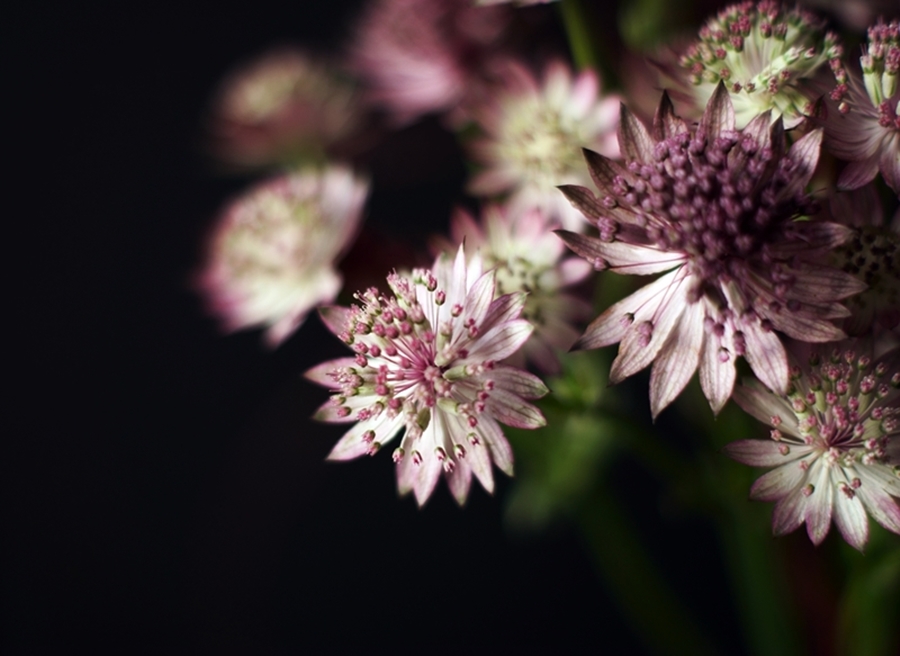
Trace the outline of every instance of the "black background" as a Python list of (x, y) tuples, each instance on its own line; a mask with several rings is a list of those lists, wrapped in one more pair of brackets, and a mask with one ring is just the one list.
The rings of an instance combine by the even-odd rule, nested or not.
[[(202, 236), (224, 202), (247, 181), (214, 175), (202, 152), (203, 111), (219, 79), (234, 65), (276, 43), (301, 42), (336, 48), (358, 2), (307, 3), (264, 0), (236, 6), (89, 4), (39, 5), (7, 22), (6, 155), (7, 272), (10, 428), (3, 438), (13, 452), (4, 459), (3, 652), (12, 654), (61, 653), (80, 647), (134, 653), (300, 653), (383, 647), (399, 653), (556, 649), (640, 653), (638, 644), (602, 588), (577, 533), (564, 527), (542, 536), (518, 535), (503, 527), (504, 483), (494, 499), (477, 489), (461, 512), (442, 485), (422, 512), (411, 498), (397, 499), (388, 456), (339, 465), (322, 461), (341, 431), (307, 419), (326, 393), (300, 379), (299, 372), (342, 350), (314, 319), (274, 354), (262, 348), (257, 332), (222, 338), (186, 284), (198, 260)], [(417, 223), (424, 212), (442, 222), (463, 178), (460, 164), (449, 164), (441, 185), (410, 190), (385, 184), (369, 208), (374, 225), (426, 234), (432, 228)], [(427, 122), (407, 135), (429, 134), (437, 154), (456, 147)], [(421, 166), (388, 149), (377, 156), (385, 168)]]

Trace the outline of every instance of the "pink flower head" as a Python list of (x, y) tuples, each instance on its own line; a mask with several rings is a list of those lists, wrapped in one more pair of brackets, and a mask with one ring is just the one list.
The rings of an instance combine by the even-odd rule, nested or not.
[(315, 414), (319, 421), (353, 423), (328, 456), (330, 460), (347, 460), (366, 454), (372, 455), (403, 430), (401, 444), (393, 453), (401, 495), (412, 490), (420, 507), (431, 496), (442, 471), (457, 502), (465, 503), (474, 474), (489, 493), (494, 489), (491, 461), (510, 476), (513, 471), (512, 452), (499, 423), (521, 428), (538, 428), (546, 423), (540, 411), (525, 400), (541, 397), (548, 391), (539, 379), (528, 373), (500, 363), (524, 345), (533, 327), (520, 317), (525, 301), (523, 293), (495, 297), (494, 271), (483, 273), (481, 259), (475, 256), (467, 263), (462, 246), (454, 257), (440, 256), (431, 270), (415, 270), (407, 276), (394, 272), (386, 278), (392, 294), (384, 295), (373, 288), (357, 295), (359, 304), (348, 308), (335, 307), (321, 311), (326, 325), (357, 354), (324, 363), (305, 373), (308, 379), (334, 390), (334, 396)]
[(271, 52), (239, 69), (226, 79), (216, 97), (211, 118), (215, 153), (228, 164), (244, 167), (266, 166), (293, 162), (302, 157), (309, 159), (320, 158), (339, 142), (347, 138), (358, 122), (355, 93), (351, 85), (325, 63), (299, 50), (284, 49)]
[(826, 100), (827, 113), (822, 121), (825, 131), (825, 146), (836, 156), (851, 163), (841, 172), (838, 184), (841, 189), (856, 189), (871, 181), (880, 171), (886, 182), (896, 193), (900, 195), (900, 81), (900, 20), (887, 23), (880, 21), (870, 28), (868, 45), (860, 59), (862, 74), (852, 69), (847, 84)]
[(805, 368), (792, 367), (789, 386), (784, 394), (775, 394), (754, 381), (735, 390), (734, 399), (744, 410), (771, 427), (771, 440), (741, 440), (725, 446), (725, 453), (739, 462), (753, 466), (774, 468), (755, 482), (751, 489), (751, 499), (776, 502), (772, 529), (777, 536), (792, 532), (805, 522), (810, 539), (817, 545), (823, 541), (833, 520), (846, 541), (861, 551), (868, 539), (868, 514), (890, 531), (900, 534), (900, 459), (900, 352), (895, 350), (874, 362), (869, 356), (837, 348), (828, 355), (813, 354)]
[(714, 412), (718, 412), (730, 395), (734, 383), (736, 358), (743, 356), (760, 379), (773, 390), (784, 393), (788, 380), (787, 355), (776, 330), (803, 341), (820, 342), (841, 339), (845, 334), (831, 323), (849, 313), (838, 301), (865, 288), (861, 281), (826, 264), (826, 252), (848, 239), (851, 229), (834, 223), (795, 220), (815, 210), (804, 190), (818, 161), (821, 132), (810, 132), (787, 149), (782, 123), (763, 113), (742, 130), (736, 130), (731, 98), (721, 83), (696, 128), (676, 116), (665, 94), (650, 131), (623, 106), (619, 137), (626, 167), (589, 151), (585, 153), (599, 196), (580, 186), (564, 187), (563, 191), (599, 228), (599, 238), (560, 231), (567, 244), (598, 269), (640, 275), (669, 272), (608, 309), (590, 325), (576, 347), (592, 348), (621, 343), (609, 377), (614, 384), (653, 363), (650, 386), (651, 407), (654, 417), (678, 395), (699, 366), (701, 384)]
[(565, 257), (567, 249), (551, 230), (558, 225), (550, 223), (544, 214), (536, 208), (515, 215), (503, 206), (494, 205), (485, 207), (480, 223), (464, 210), (458, 210), (451, 225), (452, 243), (442, 245), (446, 250), (464, 242), (469, 253), (475, 253), (483, 259), (484, 266), (495, 270), (496, 294), (527, 292), (523, 316), (536, 328), (524, 347), (506, 362), (516, 366), (523, 366), (527, 360), (546, 372), (553, 373), (559, 370), (558, 352), (568, 350), (580, 335), (571, 323), (588, 319), (590, 315), (590, 305), (580, 298), (564, 292), (565, 288), (584, 280), (593, 268), (581, 258)]
[(482, 8), (473, 6), (470, 0), (380, 0), (373, 4), (361, 23), (351, 56), (352, 66), (368, 84), (372, 103), (387, 110), (395, 123), (401, 125), (412, 121), (424, 114), (452, 109), (458, 104), (482, 72), (490, 50), (505, 28), (507, 15), (504, 8)]
[(829, 66), (833, 61), (839, 72), (842, 49), (833, 33), (824, 33), (824, 21), (799, 7), (788, 8), (773, 0), (763, 0), (759, 2), (740, 2), (724, 8), (701, 29), (697, 40), (680, 58), (680, 72), (663, 61), (659, 66), (672, 81), (684, 88), (699, 112), (706, 104), (719, 83), (724, 83), (733, 98), (737, 128), (742, 128), (763, 112), (770, 111), (773, 119), (780, 116), (788, 129), (797, 125), (808, 112), (809, 102), (803, 86), (818, 78), (830, 77)]
[(618, 122), (619, 99), (614, 96), (601, 97), (599, 77), (592, 70), (586, 70), (574, 77), (568, 65), (557, 61), (547, 66), (542, 83), (538, 82), (529, 70), (514, 62), (508, 63), (503, 87), (487, 95), (484, 102), (471, 109), (472, 116), (486, 134), (469, 148), (474, 159), (486, 167), (470, 181), (469, 192), (481, 196), (492, 196), (509, 192), (511, 211), (518, 214), (534, 206), (571, 231), (586, 227), (583, 216), (559, 194), (557, 186), (563, 184), (587, 184), (589, 179), (580, 154), (581, 147), (589, 147), (611, 157), (619, 157), (615, 133)]
[(308, 312), (317, 305), (333, 301), (341, 287), (341, 278), (334, 266), (335, 260), (354, 238), (369, 185), (344, 167), (331, 167), (321, 172), (309, 171), (282, 176), (258, 185), (230, 204), (222, 214), (209, 242), (207, 264), (198, 278), (198, 287), (205, 297), (210, 311), (221, 319), (225, 330), (230, 331), (256, 326), (267, 326), (266, 341), (275, 347), (302, 323)]

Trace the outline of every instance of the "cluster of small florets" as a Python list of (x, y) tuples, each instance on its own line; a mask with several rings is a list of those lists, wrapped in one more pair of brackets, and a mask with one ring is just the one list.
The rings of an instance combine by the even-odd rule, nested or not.
[(751, 497), (777, 502), (773, 523), (776, 534), (791, 532), (805, 522), (811, 540), (817, 544), (825, 538), (833, 518), (846, 541), (861, 550), (868, 538), (867, 514), (889, 530), (900, 533), (900, 507), (891, 496), (900, 496), (900, 447), (896, 441), (900, 428), (900, 373), (895, 352), (875, 361), (855, 350), (835, 348), (825, 357), (813, 352), (805, 367), (792, 366), (788, 391), (782, 398), (752, 382), (736, 391), (735, 399), (745, 410), (771, 426), (770, 441), (744, 440), (730, 444), (724, 451), (745, 464), (777, 468), (758, 480), (751, 490)]
[(887, 23), (880, 21), (868, 29), (868, 45), (860, 59), (866, 91), (878, 112), (879, 124), (885, 128), (900, 129), (900, 114), (898, 114), (898, 77), (900, 77), (900, 20)]
[(823, 31), (823, 22), (812, 14), (798, 8), (788, 9), (771, 0), (759, 2), (744, 2), (727, 7), (700, 30), (699, 39), (680, 59), (681, 66), (686, 70), (698, 96), (698, 105), (703, 106), (721, 80), (734, 96), (738, 126), (742, 127), (760, 113), (770, 109), (782, 116), (788, 128), (796, 125), (807, 112), (809, 102), (800, 85), (812, 79), (826, 63), (834, 70), (839, 82), (843, 81), (842, 50), (835, 34)]
[[(471, 316), (462, 326), (456, 324), (464, 309), (458, 302), (450, 311), (450, 319), (433, 330), (417, 298), (420, 293), (427, 302), (439, 307), (446, 303), (446, 291), (437, 288), (437, 280), (430, 271), (415, 271), (410, 279), (394, 273), (388, 276), (388, 283), (396, 296), (386, 298), (373, 288), (355, 296), (359, 304), (351, 308), (346, 327), (339, 337), (356, 352), (355, 366), (335, 370), (335, 381), (341, 385), (341, 393), (331, 398), (338, 416), (348, 416), (355, 411), (354, 420), (365, 421), (385, 411), (389, 418), (402, 414), (409, 438), (416, 439), (421, 433), (426, 416), (437, 403), (450, 403), (472, 428), (478, 425), (477, 413), (483, 412), (492, 384), (488, 379), (480, 386), (472, 403), (452, 401), (454, 394), (454, 380), (493, 369), (495, 362), (487, 361), (463, 366), (459, 371), (448, 372), (446, 365), (456, 359), (468, 357), (468, 350), (460, 345), (453, 332), (462, 330), (471, 340), (478, 336), (479, 328)], [(394, 460), (403, 458), (402, 446), (395, 451)], [(381, 443), (371, 442), (373, 453)], [(362, 400), (368, 404), (363, 407), (355, 407)]]
[[(774, 143), (760, 142), (757, 130), (767, 130), (768, 114), (764, 114), (760, 125), (744, 134), (734, 130), (725, 130), (717, 135), (683, 131), (655, 143), (652, 162), (629, 161), (628, 168), (631, 177), (615, 176), (609, 189), (614, 193), (603, 198), (604, 204), (624, 204), (641, 210), (646, 219), (646, 238), (662, 251), (684, 251), (692, 260), (692, 271), (698, 278), (698, 287), (692, 292), (695, 299), (706, 285), (720, 283), (724, 278), (741, 277), (748, 260), (759, 257), (766, 266), (778, 259), (771, 251), (780, 240), (792, 239), (792, 218), (812, 214), (816, 209), (816, 203), (794, 183), (798, 176), (809, 175), (799, 169), (809, 164), (786, 156), (777, 157), (780, 134), (776, 133)], [(602, 238), (614, 240), (622, 225), (607, 216), (599, 222)], [(794, 281), (788, 273), (778, 285), (785, 286)]]

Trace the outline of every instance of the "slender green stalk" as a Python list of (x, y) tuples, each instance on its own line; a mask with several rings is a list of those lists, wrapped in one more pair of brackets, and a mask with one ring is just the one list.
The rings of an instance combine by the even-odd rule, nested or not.
[(838, 632), (838, 654), (849, 656), (887, 656), (898, 653), (900, 646), (900, 634), (897, 630), (900, 602), (900, 549), (896, 545), (896, 537), (877, 526), (871, 526), (872, 534), (865, 556), (846, 546), (847, 584), (841, 603)]
[(598, 486), (597, 493), (581, 510), (579, 518), (580, 528), (590, 547), (598, 573), (618, 603), (626, 619), (652, 652), (662, 654), (701, 656), (719, 653), (697, 626), (686, 610), (684, 605), (667, 585), (633, 528), (608, 489)]
[[(702, 458), (699, 478), (703, 496), (711, 502), (709, 509), (717, 527), (745, 636), (750, 653), (762, 656), (787, 656), (800, 653), (800, 642), (789, 603), (788, 589), (779, 556), (779, 543), (772, 537), (769, 522), (771, 508), (749, 501), (748, 494), (751, 482), (759, 472), (733, 462), (720, 454), (711, 453)], [(736, 438), (754, 436), (762, 426), (732, 403), (715, 418), (709, 412), (699, 413), (691, 409), (707, 404), (698, 385), (691, 385), (679, 401), (680, 412), (704, 438), (699, 448), (716, 449)]]
[(567, 36), (572, 56), (577, 68), (582, 69), (589, 68), (597, 70), (599, 65), (597, 55), (593, 47), (583, 5), (583, 0), (562, 0), (559, 4), (563, 23)]

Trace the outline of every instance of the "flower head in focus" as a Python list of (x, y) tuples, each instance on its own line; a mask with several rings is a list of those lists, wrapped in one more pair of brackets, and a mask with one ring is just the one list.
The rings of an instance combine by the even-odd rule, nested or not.
[(774, 394), (754, 381), (735, 390), (734, 399), (745, 411), (772, 427), (770, 440), (740, 440), (724, 448), (725, 454), (746, 465), (775, 468), (756, 481), (751, 489), (751, 499), (777, 502), (772, 522), (775, 535), (787, 534), (806, 522), (808, 536), (817, 545), (823, 542), (833, 520), (846, 541), (861, 551), (868, 539), (868, 514), (890, 531), (900, 534), (900, 507), (895, 497), (900, 497), (900, 354), (895, 350), (876, 361), (851, 349), (834, 349), (828, 357), (813, 353), (806, 367), (792, 367), (790, 384), (784, 394)]
[(828, 206), (829, 213), (836, 219), (853, 228), (852, 236), (847, 242), (833, 251), (832, 261), (844, 271), (859, 278), (868, 287), (862, 292), (846, 300), (852, 315), (846, 319), (843, 326), (849, 335), (862, 336), (877, 333), (882, 329), (893, 330), (900, 328), (900, 208), (889, 224), (876, 190), (871, 184), (852, 191), (835, 194)]
[(826, 100), (827, 114), (821, 122), (825, 130), (825, 146), (836, 156), (851, 163), (840, 174), (838, 186), (844, 189), (855, 189), (873, 180), (879, 171), (895, 193), (900, 194), (900, 21), (895, 20), (889, 23), (879, 22), (868, 29), (868, 43), (860, 60), (862, 74), (851, 69), (847, 83)]
[(525, 400), (541, 397), (548, 391), (537, 377), (499, 362), (516, 352), (529, 337), (533, 327), (520, 316), (525, 300), (523, 293), (495, 296), (494, 271), (483, 273), (481, 259), (475, 256), (468, 263), (462, 246), (454, 257), (440, 256), (431, 270), (414, 270), (409, 276), (394, 272), (387, 279), (391, 294), (382, 294), (373, 288), (357, 295), (358, 304), (350, 308), (328, 308), (321, 312), (326, 324), (357, 355), (323, 363), (305, 373), (308, 379), (334, 390), (334, 395), (315, 415), (320, 421), (353, 423), (328, 456), (332, 460), (346, 460), (375, 452), (403, 431), (402, 441), (393, 453), (401, 495), (412, 491), (420, 507), (429, 498), (442, 472), (456, 500), (461, 504), (467, 499), (473, 473), (489, 493), (494, 487), (491, 462), (512, 476), (512, 452), (499, 423), (522, 428), (538, 428), (546, 423), (540, 411)]
[(829, 76), (829, 67), (833, 62), (838, 78), (842, 73), (840, 59), (842, 52), (834, 34), (823, 32), (823, 21), (801, 8), (785, 8), (773, 0), (763, 0), (759, 2), (746, 1), (731, 5), (722, 10), (701, 29), (698, 39), (680, 58), (681, 73), (677, 73), (662, 62), (661, 67), (674, 81), (686, 81), (689, 86), (688, 93), (697, 108), (704, 107), (719, 83), (724, 83), (731, 95), (735, 110), (737, 128), (742, 128), (758, 115), (770, 110), (773, 119), (781, 116), (787, 129), (796, 126), (808, 112), (809, 101), (802, 86), (818, 77)]
[(599, 238), (560, 231), (565, 243), (600, 270), (639, 275), (669, 272), (608, 309), (590, 325), (576, 346), (591, 349), (619, 342), (619, 351), (609, 379), (614, 384), (654, 362), (650, 384), (651, 409), (655, 416), (678, 395), (699, 366), (701, 384), (714, 412), (718, 412), (732, 393), (736, 358), (745, 357), (757, 377), (773, 390), (784, 392), (788, 382), (787, 356), (776, 330), (803, 341), (820, 342), (841, 339), (845, 334), (831, 322), (849, 313), (838, 301), (865, 288), (856, 278), (827, 265), (826, 252), (847, 240), (851, 229), (828, 221), (796, 220), (816, 210), (805, 190), (818, 161), (821, 132), (811, 131), (787, 149), (782, 123), (763, 113), (742, 130), (736, 130), (731, 98), (721, 83), (695, 129), (676, 116), (668, 97), (664, 95), (651, 132), (623, 106), (619, 135), (626, 167), (594, 153), (585, 152), (599, 196), (582, 187), (563, 187), (564, 193), (598, 225)]
[(275, 347), (296, 329), (314, 306), (333, 301), (341, 288), (341, 279), (334, 267), (335, 260), (355, 237), (369, 185), (344, 167), (332, 167), (324, 170), (293, 173), (260, 184), (230, 204), (222, 214), (209, 242), (207, 263), (196, 281), (211, 312), (220, 318), (226, 330), (231, 331), (256, 326), (267, 326), (266, 341)]
[(300, 50), (280, 49), (269, 53), (232, 73), (224, 82), (214, 102), (211, 124), (216, 155), (228, 164), (243, 167), (253, 167), (292, 163), (301, 158), (312, 159), (320, 158), (337, 144), (348, 137), (356, 127), (359, 119), (353, 86), (326, 63)]
[(590, 305), (582, 299), (564, 292), (565, 288), (584, 280), (593, 268), (581, 258), (565, 257), (567, 251), (564, 245), (551, 231), (557, 224), (551, 224), (539, 209), (531, 209), (515, 215), (503, 206), (493, 205), (485, 207), (481, 222), (477, 222), (468, 212), (460, 209), (454, 217), (451, 227), (452, 244), (443, 244), (447, 251), (456, 244), (465, 243), (468, 252), (480, 255), (486, 268), (495, 269), (496, 291), (498, 295), (515, 292), (527, 292), (523, 317), (535, 326), (534, 333), (522, 349), (507, 360), (508, 365), (523, 366), (528, 360), (547, 373), (554, 373), (559, 369), (558, 352), (568, 350), (580, 335), (571, 323), (588, 319), (590, 315)]
[(581, 147), (588, 147), (611, 157), (619, 157), (615, 133), (618, 122), (619, 99), (613, 96), (601, 97), (599, 79), (594, 71), (586, 70), (574, 77), (569, 67), (561, 62), (550, 63), (540, 84), (527, 69), (511, 61), (503, 77), (504, 85), (471, 110), (472, 116), (486, 135), (472, 143), (470, 149), (474, 159), (486, 167), (469, 182), (469, 192), (482, 197), (510, 192), (509, 204), (514, 213), (536, 207), (571, 231), (586, 228), (583, 217), (558, 193), (557, 186), (563, 184), (587, 184), (589, 179), (581, 157)]
[(371, 6), (361, 22), (350, 57), (352, 66), (369, 87), (369, 98), (372, 103), (387, 110), (392, 121), (400, 126), (428, 113), (454, 109), (484, 72), (491, 50), (502, 34), (507, 22), (506, 9), (501, 7), (476, 7), (468, 0), (379, 0)]

